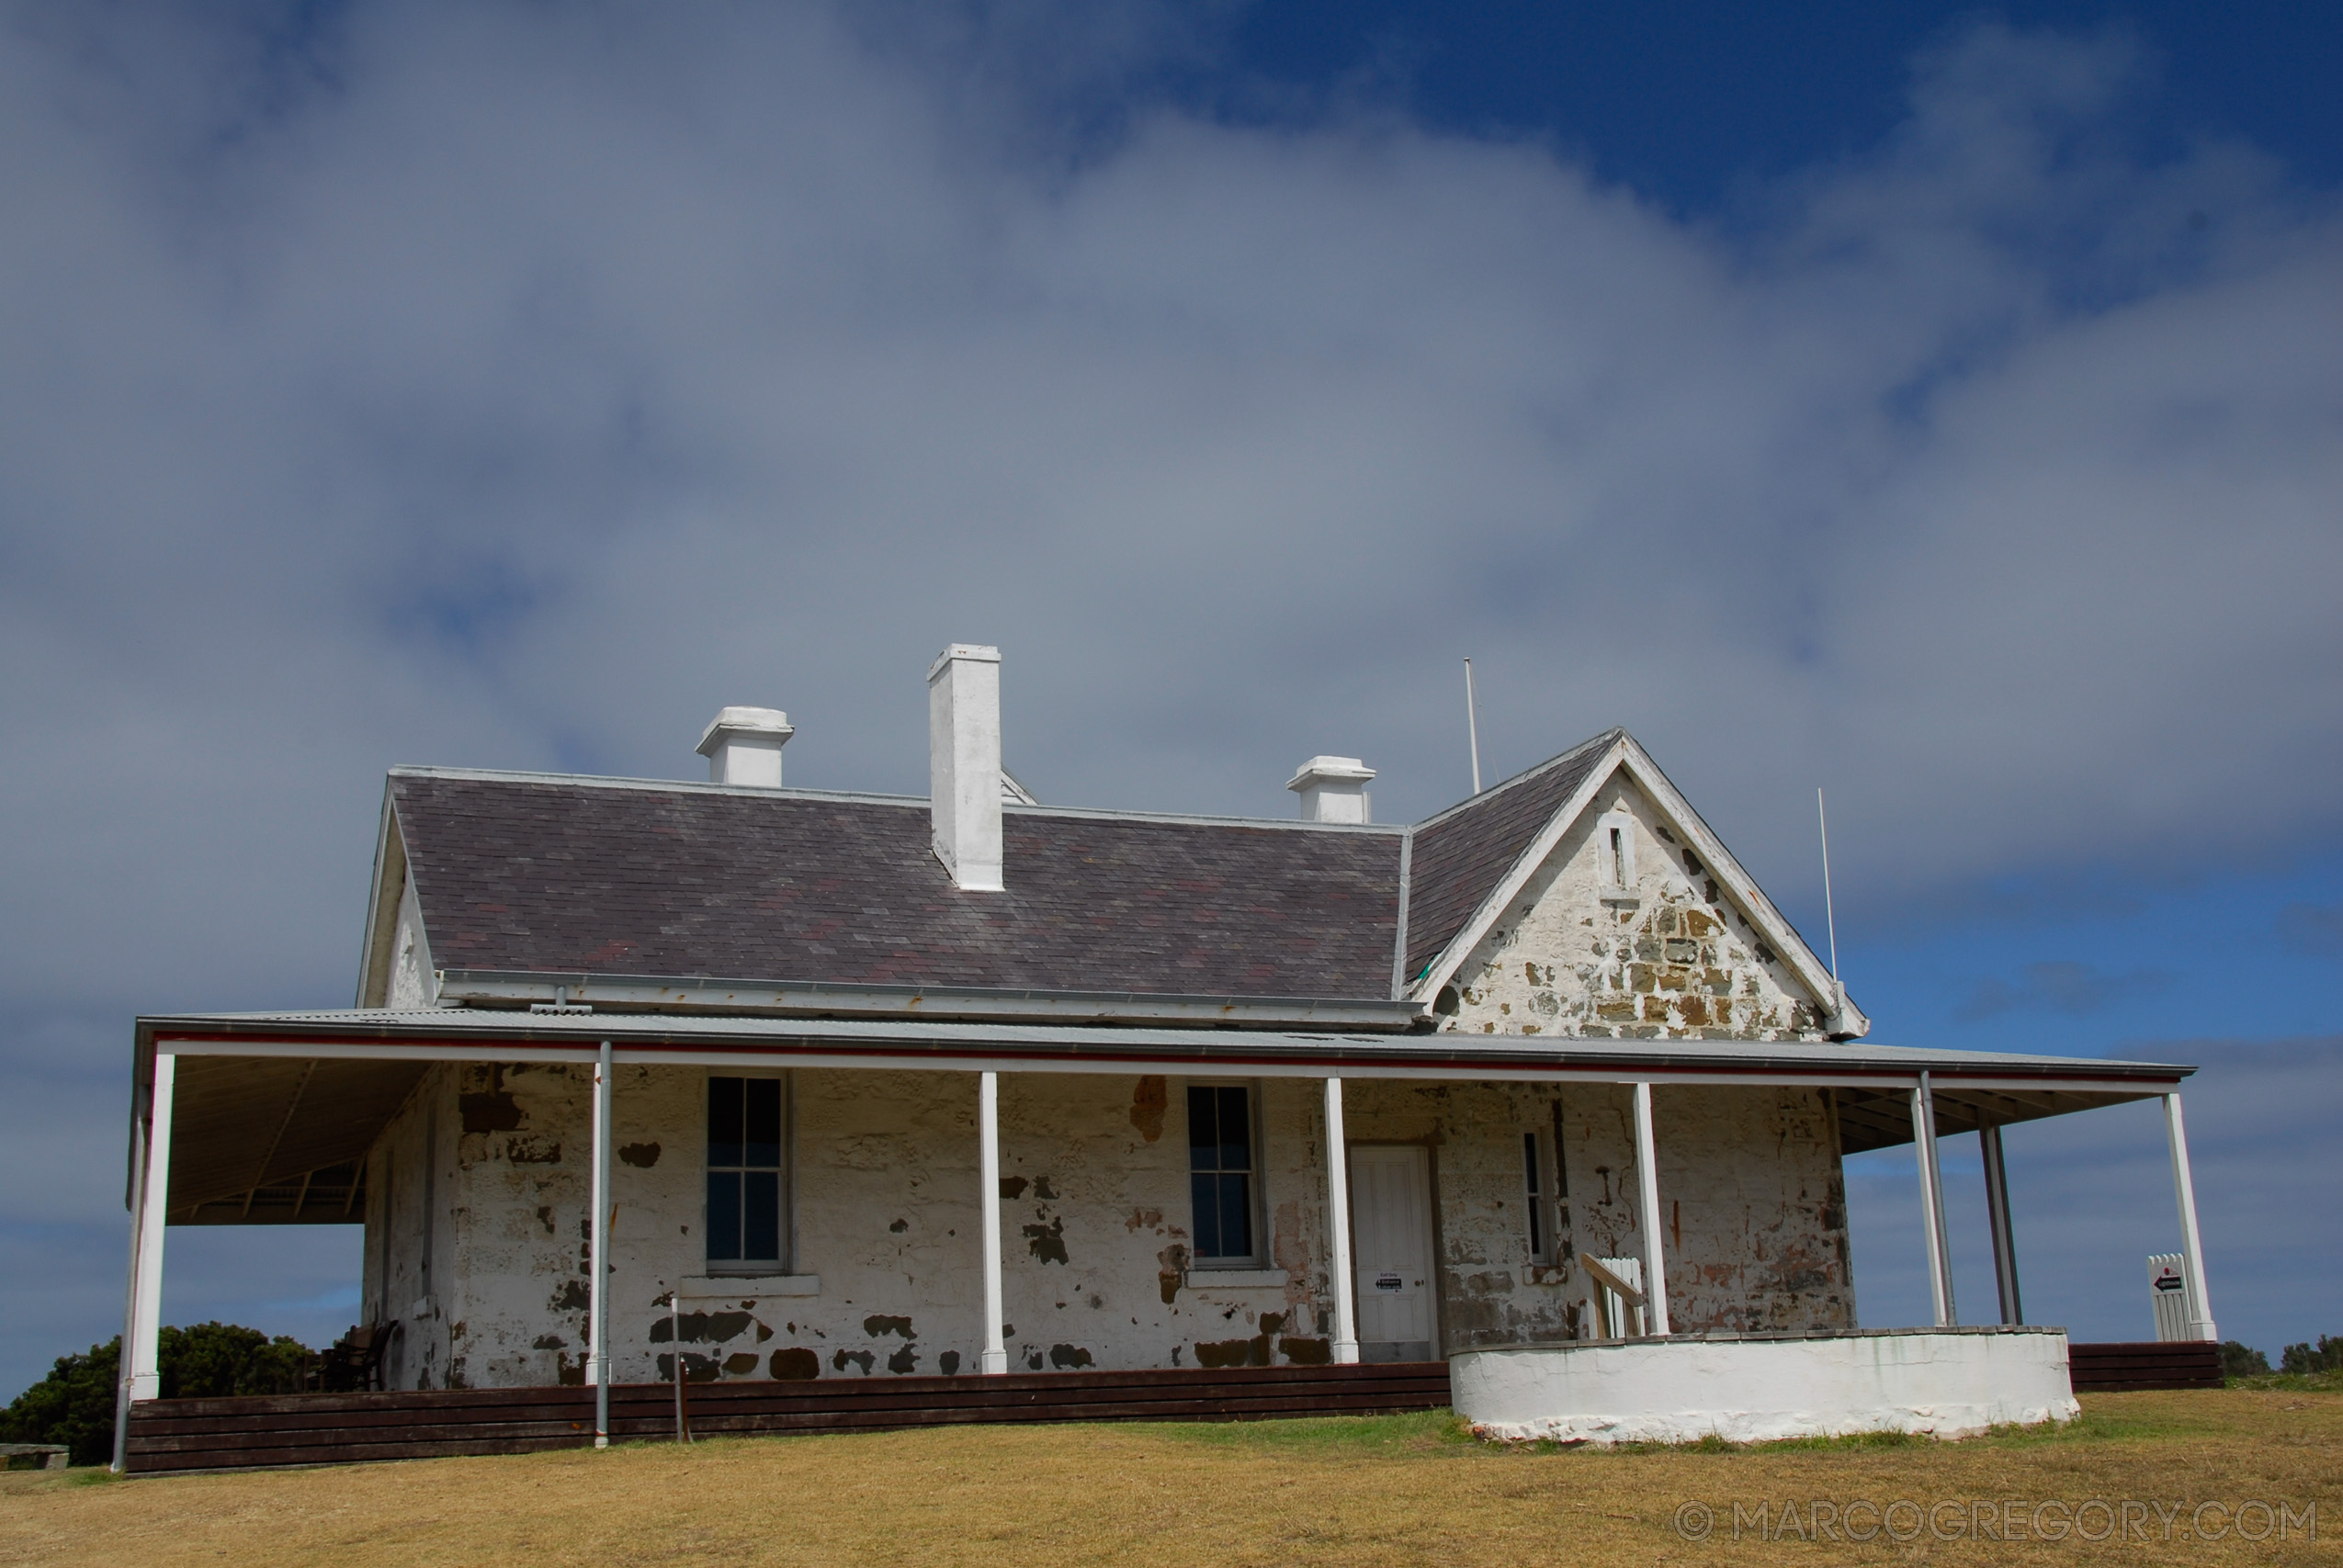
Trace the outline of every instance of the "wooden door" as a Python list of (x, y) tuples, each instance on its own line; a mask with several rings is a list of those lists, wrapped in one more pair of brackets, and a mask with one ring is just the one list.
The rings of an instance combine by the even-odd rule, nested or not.
[(1435, 1358), (1435, 1288), (1428, 1150), (1415, 1146), (1358, 1145), (1350, 1150), (1350, 1174), (1357, 1317), (1363, 1360), (1428, 1360)]

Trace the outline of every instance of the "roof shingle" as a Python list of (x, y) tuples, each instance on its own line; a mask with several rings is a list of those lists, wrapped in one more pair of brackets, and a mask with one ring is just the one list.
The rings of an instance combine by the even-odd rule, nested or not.
[(1411, 983), (1458, 935), (1466, 921), (1624, 731), (1614, 728), (1435, 817), (1415, 829), (1411, 857), (1406, 974)]
[(927, 986), (1187, 996), (1377, 998), (1388, 997), (1396, 929), (1399, 832), (1109, 817), (1013, 807), (1005, 816), (1006, 892), (960, 891), (932, 853), (926, 803), (400, 771), (390, 784), (436, 966), (447, 969), (746, 978), (806, 983)]

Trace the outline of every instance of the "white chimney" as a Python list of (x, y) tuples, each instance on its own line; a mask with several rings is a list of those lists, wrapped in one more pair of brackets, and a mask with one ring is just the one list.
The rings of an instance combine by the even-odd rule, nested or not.
[(782, 784), (782, 749), (794, 732), (784, 712), (766, 708), (737, 705), (723, 707), (708, 725), (696, 750), (709, 759), (712, 784), (776, 788)]
[(1002, 891), (1002, 790), (999, 650), (992, 647), (953, 644), (939, 656), (929, 671), (932, 811), (934, 852), (962, 889)]
[(1321, 755), (1307, 761), (1285, 787), (1299, 794), (1302, 818), (1308, 821), (1347, 824), (1368, 823), (1370, 800), (1364, 785), (1376, 775), (1375, 771), (1364, 767), (1360, 759)]

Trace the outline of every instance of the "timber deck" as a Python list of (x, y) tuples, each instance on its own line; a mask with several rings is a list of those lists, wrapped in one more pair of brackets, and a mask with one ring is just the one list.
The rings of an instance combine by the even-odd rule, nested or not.
[[(732, 1382), (693, 1384), (688, 1391), (690, 1428), (695, 1437), (867, 1430), (962, 1424), (1129, 1420), (1219, 1421), (1444, 1408), (1451, 1401), (1448, 1366), (1436, 1362), (1341, 1366), (1019, 1373), (1000, 1376), (827, 1378), (806, 1382)], [(445, 1456), (503, 1454), (591, 1446), (594, 1433), (594, 1390), (565, 1386), (141, 1401), (130, 1408), (126, 1469), (132, 1473), (277, 1467)], [(612, 1440), (673, 1440), (675, 1431), (673, 1386), (662, 1383), (613, 1385), (609, 1400)]]

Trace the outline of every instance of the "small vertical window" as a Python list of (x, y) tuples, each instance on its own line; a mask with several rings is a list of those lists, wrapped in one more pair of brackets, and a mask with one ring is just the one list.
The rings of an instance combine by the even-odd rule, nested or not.
[(1635, 819), (1624, 809), (1613, 809), (1597, 819), (1597, 844), (1601, 862), (1600, 874), (1610, 895), (1632, 894), (1636, 885)]
[(711, 1077), (707, 1080), (707, 1258), (712, 1270), (721, 1272), (781, 1271), (784, 1264), (785, 1196), (783, 1081), (777, 1077)]
[(1255, 1257), (1252, 1122), (1249, 1089), (1243, 1086), (1199, 1085), (1188, 1089), (1188, 1112), (1194, 1251), (1199, 1261), (1253, 1260)]
[(1522, 1134), (1529, 1246), (1532, 1260), (1541, 1262), (1547, 1260), (1547, 1230), (1538, 1134), (1531, 1131)]

